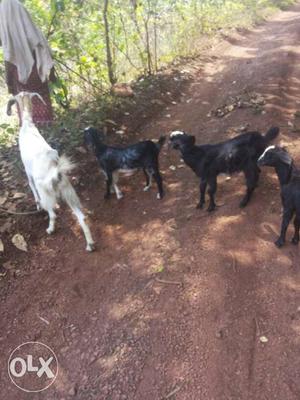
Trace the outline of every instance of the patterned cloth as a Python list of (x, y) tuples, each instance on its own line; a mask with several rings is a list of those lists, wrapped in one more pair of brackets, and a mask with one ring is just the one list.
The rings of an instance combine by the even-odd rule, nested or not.
[[(36, 92), (40, 94), (44, 100), (47, 105), (43, 104), (36, 96), (32, 100), (32, 112), (33, 122), (38, 126), (43, 126), (51, 124), (53, 121), (53, 114), (50, 97), (48, 85), (48, 81), (42, 82), (39, 76), (37, 70), (35, 63), (28, 80), (26, 84), (20, 83), (18, 79), (18, 74), (17, 67), (9, 62), (5, 62), (6, 74), (6, 82), (8, 87), (9, 93), (15, 95), (22, 91), (32, 92)], [(18, 109), (20, 124), (21, 126), (21, 117)]]
[(39, 28), (34, 24), (30, 15), (20, 0), (2, 0), (0, 3), (0, 40), (2, 44), (4, 60), (16, 66), (18, 71), (18, 81), (26, 84), (35, 64), (41, 81), (44, 82), (48, 79), (54, 64), (49, 46), (45, 37)]

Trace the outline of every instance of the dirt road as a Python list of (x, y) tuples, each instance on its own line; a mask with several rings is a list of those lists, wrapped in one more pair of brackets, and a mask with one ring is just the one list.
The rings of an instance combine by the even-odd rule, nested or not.
[[(198, 198), (198, 183), (190, 170), (182, 165), (177, 153), (164, 149), (160, 158), (166, 187), (165, 199), (157, 202), (154, 188), (148, 193), (142, 192), (143, 176), (139, 175), (121, 182), (126, 195), (122, 201), (103, 201), (104, 185), (93, 158), (88, 163), (81, 196), (86, 206), (93, 211), (92, 228), (98, 243), (98, 252), (85, 254), (84, 244), (73, 220), (64, 214), (55, 235), (48, 238), (44, 232), (46, 222), (43, 215), (29, 219), (27, 229), (31, 234), (30, 253), (17, 261), (20, 274), (16, 279), (9, 277), (1, 283), (0, 358), (0, 397), (7, 400), (39, 399), (126, 400), (300, 400), (300, 286), (299, 249), (288, 242), (280, 251), (273, 244), (279, 229), (281, 207), (277, 180), (271, 170), (264, 170), (257, 190), (249, 206), (242, 210), (237, 206), (244, 190), (243, 176), (237, 175), (230, 180), (220, 179), (217, 195), (218, 209), (212, 214), (194, 209)], [(250, 128), (265, 131), (272, 125), (281, 126), (281, 139), (300, 165), (300, 119), (293, 115), (300, 107), (300, 5), (279, 14), (250, 32), (234, 33), (212, 48), (205, 56), (185, 67), (194, 78), (177, 104), (143, 128), (143, 137), (158, 138), (161, 133), (180, 128), (195, 134), (199, 143), (220, 141), (237, 133), (239, 127), (249, 124)], [(58, 356), (60, 369), (57, 380), (47, 391), (34, 395), (21, 392), (8, 379), (6, 365), (10, 352), (21, 343), (31, 340), (38, 340), (52, 347)], [(210, 112), (232, 102), (231, 98), (254, 92), (264, 97), (266, 104), (261, 109), (252, 107), (236, 108), (221, 119)]]

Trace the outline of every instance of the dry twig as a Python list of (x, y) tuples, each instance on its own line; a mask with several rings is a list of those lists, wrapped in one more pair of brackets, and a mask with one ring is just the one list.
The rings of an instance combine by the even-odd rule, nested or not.
[(231, 252), (230, 251), (230, 255), (232, 259), (232, 267), (235, 273), (236, 271), (237, 273), (237, 261), (235, 255)]
[(175, 281), (170, 281), (157, 278), (154, 279), (159, 283), (164, 284), (176, 285), (183, 286), (183, 282)]
[(7, 213), (5, 214), (18, 215), (29, 215), (36, 214), (41, 212), (41, 210), (30, 211), (24, 212), (16, 212), (6, 209), (2, 207), (0, 207), (0, 212)]
[(167, 400), (177, 393), (181, 388), (182, 387), (178, 386), (173, 390), (169, 393), (169, 394), (162, 398), (162, 400)]

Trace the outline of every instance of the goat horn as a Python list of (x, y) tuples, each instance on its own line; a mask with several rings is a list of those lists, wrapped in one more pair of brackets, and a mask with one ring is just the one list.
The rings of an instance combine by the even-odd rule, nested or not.
[(9, 100), (7, 104), (7, 108), (6, 111), (7, 115), (11, 116), (12, 114), (12, 106), (18, 101), (14, 98), (13, 98)]
[(35, 96), (38, 97), (41, 101), (43, 103), (46, 105), (46, 103), (40, 94), (36, 92), (31, 93), (29, 94), (31, 99)]

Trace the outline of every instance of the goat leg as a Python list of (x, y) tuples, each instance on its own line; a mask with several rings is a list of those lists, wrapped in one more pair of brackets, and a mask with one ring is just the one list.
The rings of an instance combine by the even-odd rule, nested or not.
[(107, 172), (106, 181), (106, 192), (104, 196), (104, 199), (109, 199), (110, 197), (111, 192), (111, 188), (113, 180), (112, 174), (111, 172)]
[(296, 216), (294, 220), (294, 226), (295, 230), (294, 235), (292, 239), (292, 243), (296, 245), (299, 243), (299, 233), (300, 225), (300, 221), (297, 216)]
[(201, 180), (200, 185), (200, 200), (197, 206), (198, 209), (202, 209), (205, 203), (205, 196), (207, 184), (207, 181), (203, 180)]
[(79, 207), (74, 206), (69, 204), (72, 209), (72, 210), (76, 216), (81, 227), (85, 237), (87, 245), (86, 246), (86, 250), (90, 252), (95, 250), (95, 244), (92, 237), (89, 227), (85, 221), (85, 216)]
[(115, 193), (118, 200), (122, 199), (124, 195), (123, 194), (117, 185), (119, 179), (119, 175), (118, 171), (114, 171), (112, 175), (113, 177), (113, 181), (112, 181)]
[(86, 251), (93, 251), (95, 248), (95, 244), (90, 231), (89, 227), (85, 221), (85, 216), (82, 211), (80, 201), (74, 189), (69, 181), (67, 177), (64, 177), (60, 187), (61, 195), (63, 199), (69, 206), (76, 217), (78, 222), (81, 227), (85, 237), (86, 243)]
[(162, 180), (161, 176), (158, 169), (153, 173), (153, 176), (157, 184), (158, 189), (157, 198), (158, 199), (162, 199), (164, 195)]
[(49, 217), (49, 225), (46, 231), (49, 235), (53, 233), (55, 230), (56, 213), (55, 213), (53, 209), (49, 209), (47, 210)]
[(279, 248), (282, 247), (285, 242), (285, 238), (287, 229), (291, 219), (293, 215), (293, 211), (290, 209), (285, 209), (284, 212), (282, 220), (281, 231), (279, 238), (275, 241), (275, 245)]
[(247, 205), (250, 200), (252, 194), (254, 190), (254, 188), (247, 188), (247, 190), (246, 194), (243, 199), (242, 199), (240, 203), (240, 207), (243, 208)]
[(209, 212), (211, 212), (215, 210), (216, 206), (214, 198), (216, 191), (217, 187), (217, 183), (216, 178), (215, 176), (213, 179), (209, 181), (209, 188), (208, 192), (210, 199), (209, 206), (207, 210)]
[(149, 170), (145, 168), (143, 168), (143, 171), (146, 178), (146, 185), (143, 190), (146, 191), (147, 191), (151, 188), (152, 180), (152, 176), (153, 172), (149, 169)]
[(246, 170), (244, 170), (244, 174), (246, 179), (247, 190), (245, 195), (241, 202), (240, 203), (240, 207), (243, 208), (247, 205), (250, 200), (251, 197), (253, 192), (257, 186), (259, 178), (259, 174), (260, 172), (258, 167), (254, 164), (250, 164)]
[(34, 196), (35, 201), (38, 212), (41, 208), (40, 201), (40, 197), (36, 188), (33, 178), (29, 175), (27, 175), (28, 179), (29, 185)]

